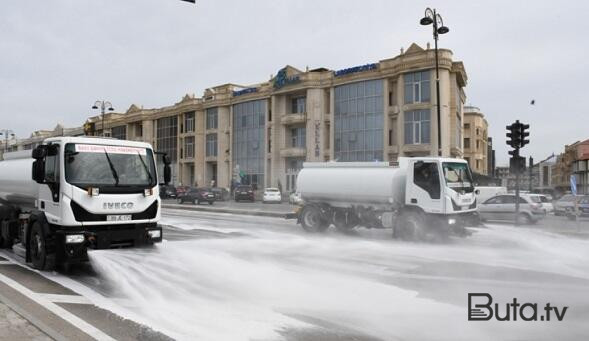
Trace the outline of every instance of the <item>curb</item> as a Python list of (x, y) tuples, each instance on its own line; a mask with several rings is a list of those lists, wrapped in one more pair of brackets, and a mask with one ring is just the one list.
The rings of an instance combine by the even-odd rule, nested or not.
[(240, 209), (222, 208), (217, 208), (202, 206), (193, 206), (177, 204), (162, 204), (161, 206), (164, 210), (165, 208), (172, 209), (178, 209), (192, 211), (201, 211), (217, 213), (226, 213), (242, 215), (259, 216), (272, 217), (285, 218), (289, 212), (280, 212), (258, 211)]

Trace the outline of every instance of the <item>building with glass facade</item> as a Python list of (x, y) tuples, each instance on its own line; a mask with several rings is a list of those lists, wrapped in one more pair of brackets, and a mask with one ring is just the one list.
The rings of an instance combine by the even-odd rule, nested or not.
[[(88, 134), (109, 136), (150, 142), (156, 150), (168, 153), (173, 161), (173, 182), (177, 185), (209, 185), (213, 180), (216, 185), (229, 188), (234, 183), (254, 184), (258, 187), (280, 187), (284, 191), (294, 190), (297, 175), (305, 161), (357, 161), (394, 160), (403, 156), (435, 156), (440, 148), (444, 156), (463, 157), (463, 109), (467, 76), (462, 62), (454, 61), (451, 50), (439, 49), (441, 112), (441, 122), (437, 122), (435, 87), (435, 50), (412, 44), (408, 49), (391, 58), (336, 70), (321, 68), (301, 70), (287, 65), (265, 81), (251, 85), (224, 84), (206, 89), (202, 96), (186, 95), (177, 103), (162, 108), (148, 109), (133, 104), (125, 113), (106, 113), (103, 128), (101, 116), (90, 117), (85, 124)], [(442, 145), (438, 147), (437, 124), (441, 125)]]

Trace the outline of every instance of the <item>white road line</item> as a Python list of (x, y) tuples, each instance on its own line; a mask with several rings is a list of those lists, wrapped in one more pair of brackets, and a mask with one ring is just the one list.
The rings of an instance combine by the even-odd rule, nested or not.
[(27, 297), (48, 310), (52, 312), (91, 337), (97, 340), (104, 341), (114, 341), (114, 339), (95, 327), (52, 302), (42, 295), (34, 292), (8, 277), (4, 275), (0, 274), (0, 281)]
[(72, 295), (52, 294), (36, 294), (54, 303), (61, 303), (82, 304), (92, 304), (87, 298), (79, 295)]
[(8, 265), (13, 264), (12, 262), (8, 261), (0, 261), (0, 265)]

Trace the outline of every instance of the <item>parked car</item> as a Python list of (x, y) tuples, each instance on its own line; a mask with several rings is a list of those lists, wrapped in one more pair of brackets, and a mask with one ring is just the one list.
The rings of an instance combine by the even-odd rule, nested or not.
[(234, 195), (234, 200), (237, 202), (243, 200), (247, 200), (253, 202), (255, 201), (254, 192), (254, 188), (250, 185), (240, 185), (235, 188)]
[(301, 205), (303, 201), (299, 193), (295, 191), (293, 191), (289, 196), (289, 203), (292, 205)]
[(538, 197), (543, 208), (546, 214), (550, 214), (554, 212), (554, 207), (551, 200), (545, 195), (543, 194), (529, 194), (530, 196), (534, 196)]
[(565, 214), (567, 210), (568, 209), (572, 208), (574, 205), (575, 196), (571, 194), (566, 194), (559, 199), (553, 203), (554, 211), (555, 215), (559, 216)]
[(280, 190), (277, 188), (266, 188), (263, 194), (263, 203), (281, 203), (282, 199)]
[(170, 185), (160, 184), (159, 187), (159, 191), (160, 197), (161, 199), (176, 198), (177, 196), (176, 188), (174, 186)]
[(215, 202), (215, 195), (206, 188), (190, 188), (189, 190), (183, 193), (178, 199), (179, 203), (189, 202), (195, 204), (199, 204), (202, 202), (208, 202), (210, 206)]
[[(516, 198), (514, 194), (501, 194), (493, 197), (480, 204), (478, 209), (479, 215), (482, 220), (490, 220), (515, 221), (515, 208)], [(546, 216), (539, 197), (526, 194), (522, 194), (520, 198), (519, 212), (520, 222), (530, 224), (535, 223)]]
[(215, 200), (218, 201), (225, 201), (229, 199), (230, 195), (229, 191), (225, 188), (219, 187), (214, 187), (210, 189), (215, 196)]

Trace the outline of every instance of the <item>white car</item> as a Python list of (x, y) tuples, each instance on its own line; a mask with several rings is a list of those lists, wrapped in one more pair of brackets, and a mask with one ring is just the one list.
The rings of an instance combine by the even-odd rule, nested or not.
[(546, 213), (546, 214), (550, 214), (554, 212), (554, 206), (552, 202), (546, 195), (540, 194), (527, 194), (530, 196), (535, 196), (539, 198), (541, 203), (542, 207)]
[(263, 203), (269, 203), (273, 202), (275, 203), (279, 203), (282, 201), (281, 192), (276, 188), (266, 188), (263, 194)]

